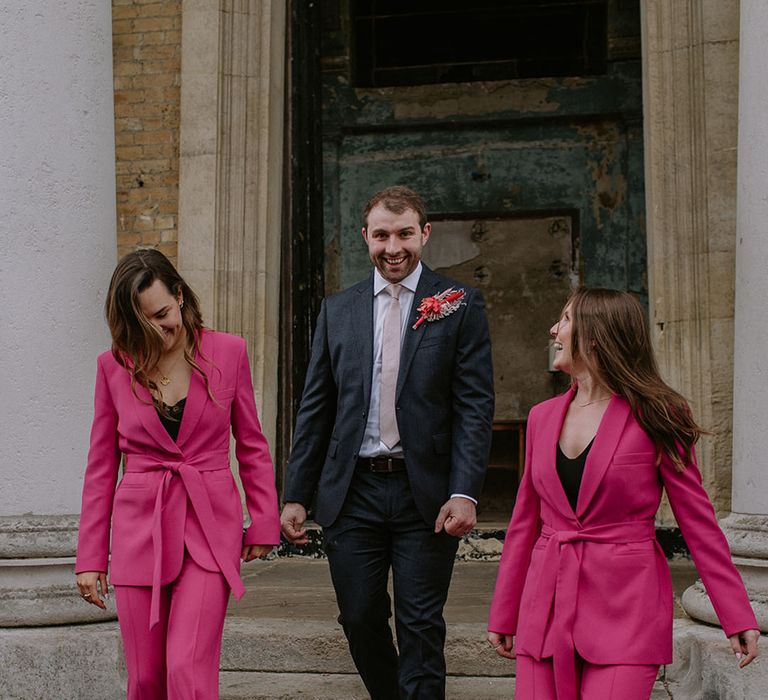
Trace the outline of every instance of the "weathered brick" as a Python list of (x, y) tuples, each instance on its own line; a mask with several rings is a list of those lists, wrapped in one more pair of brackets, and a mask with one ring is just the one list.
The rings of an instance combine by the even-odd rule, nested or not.
[(114, 97), (115, 104), (133, 104), (143, 102), (146, 100), (146, 94), (144, 90), (123, 90), (117, 91), (116, 89)]
[(138, 88), (171, 87), (175, 85), (175, 75), (171, 73), (166, 74), (148, 74), (136, 75), (133, 79), (133, 87)]
[(143, 153), (141, 146), (116, 146), (116, 158), (119, 160), (132, 160), (141, 157)]
[(117, 19), (112, 22), (112, 31), (113, 35), (130, 34), (134, 32), (134, 19)]
[(113, 25), (115, 20), (131, 19), (137, 17), (140, 11), (140, 8), (134, 5), (126, 4), (121, 4), (114, 2), (113, 3), (112, 13)]
[(137, 75), (142, 73), (142, 65), (140, 62), (130, 61), (122, 61), (114, 64), (113, 69), (114, 75), (119, 76)]
[(115, 120), (115, 127), (116, 131), (126, 130), (131, 131), (141, 131), (145, 127), (141, 120), (136, 118), (120, 118)]
[(147, 32), (166, 31), (175, 29), (179, 26), (174, 17), (151, 17), (147, 18), (139, 18), (133, 21), (132, 30), (138, 32)]
[(135, 143), (144, 145), (145, 144), (157, 144), (172, 143), (173, 134), (172, 130), (162, 129), (161, 130), (157, 130), (145, 132), (136, 135)]
[(165, 230), (175, 228), (175, 216), (164, 216), (162, 217), (157, 217), (155, 220), (155, 225), (157, 229)]
[(178, 202), (180, 86), (180, 44), (181, 6), (178, 1), (146, 0), (113, 0), (113, 46), (115, 105), (115, 122), (118, 249), (121, 254), (140, 247), (159, 247), (173, 259), (176, 254)]
[(155, 0), (147, 4), (144, 4), (141, 8), (142, 17), (179, 16), (181, 11), (180, 3), (176, 2), (158, 2)]

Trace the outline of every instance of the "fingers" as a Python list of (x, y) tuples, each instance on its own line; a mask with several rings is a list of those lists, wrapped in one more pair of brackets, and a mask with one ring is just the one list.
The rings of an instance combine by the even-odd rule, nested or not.
[(736, 634), (729, 637), (730, 646), (734, 655), (739, 659), (741, 659), (741, 654), (742, 650), (741, 645), (741, 641), (738, 634)]
[(476, 508), (474, 502), (465, 497), (455, 496), (448, 500), (441, 508), (435, 524), (435, 533), (439, 533), (443, 528), (449, 535), (460, 537), (471, 532), (476, 523)]
[(488, 635), (488, 641), (498, 655), (504, 658), (511, 659), (515, 659), (514, 646), (514, 635), (502, 635), (498, 633), (490, 632)]
[(743, 640), (741, 647), (746, 654), (739, 664), (739, 668), (743, 668), (753, 661), (758, 655), (758, 646), (759, 632), (756, 630), (748, 630), (739, 635)]
[(437, 518), (435, 522), (435, 528), (434, 532), (439, 533), (443, 528), (447, 520), (450, 516), (450, 512), (447, 505), (443, 505), (440, 510)]
[(242, 550), (241, 554), (241, 558), (244, 562), (248, 562), (258, 558), (262, 558), (267, 556), (272, 551), (273, 547), (272, 545), (245, 545)]
[(474, 517), (469, 517), (461, 514), (457, 514), (449, 511), (449, 513), (444, 521), (444, 528), (447, 533), (453, 536), (459, 537), (471, 533), (474, 527), (476, 521)]
[(101, 590), (106, 596), (107, 592), (107, 587), (106, 574), (103, 572), (84, 572), (77, 575), (76, 583), (81, 596), (85, 601), (94, 605), (102, 609), (106, 609), (105, 601), (100, 597), (97, 583), (102, 586)]
[(281, 529), (285, 537), (293, 544), (307, 544), (309, 540), (306, 529), (300, 526), (292, 520), (286, 520), (281, 525)]
[(450, 536), (461, 537), (465, 532), (466, 525), (464, 521), (452, 514), (448, 516), (445, 522), (445, 530)]
[(281, 517), (281, 530), (286, 539), (293, 544), (307, 544), (309, 541), (306, 530), (303, 526), (306, 520), (307, 515), (306, 510), (301, 504), (293, 503), (287, 503), (284, 508)]

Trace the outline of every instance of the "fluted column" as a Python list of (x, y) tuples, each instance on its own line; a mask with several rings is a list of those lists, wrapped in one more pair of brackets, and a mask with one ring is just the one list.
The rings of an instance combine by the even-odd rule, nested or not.
[(97, 354), (110, 346), (102, 307), (116, 256), (114, 141), (110, 4), (65, 0), (48, 3), (8, 0), (0, 13), (0, 41), (2, 60), (0, 75), (0, 211), (0, 336), (2, 343), (0, 374), (0, 627), (58, 624), (110, 617), (79, 599), (74, 584), (74, 559), (78, 518), (91, 419)]
[[(765, 68), (768, 63), (768, 44), (764, 41), (768, 31), (768, 5), (762, 0), (742, 0), (740, 31), (738, 175), (736, 262), (733, 433), (732, 513), (721, 522), (730, 543), (734, 560), (742, 574), (762, 630), (768, 632), (768, 402), (768, 236), (765, 231), (768, 218), (768, 199), (765, 192), (768, 179), (768, 85), (765, 78)], [(717, 622), (713, 611), (699, 583), (686, 592), (682, 602), (691, 616), (710, 622)]]
[[(646, 0), (641, 3), (642, 15), (645, 144), (650, 318), (654, 342), (664, 378), (690, 401), (695, 417), (711, 434), (704, 437), (697, 448), (704, 484), (719, 511), (727, 511), (730, 502), (731, 416), (733, 320), (733, 276), (735, 232), (738, 54), (738, 3), (695, 0)], [(662, 525), (673, 522), (668, 505), (659, 512)]]
[(179, 245), (179, 265), (182, 273), (201, 296), (206, 323), (217, 329), (245, 336), (251, 359), (257, 403), (270, 445), (274, 445), (277, 406), (280, 257), (282, 209), (286, 0), (223, 0), (219, 4), (203, 0), (185, 0), (182, 6), (182, 78), (181, 101)]

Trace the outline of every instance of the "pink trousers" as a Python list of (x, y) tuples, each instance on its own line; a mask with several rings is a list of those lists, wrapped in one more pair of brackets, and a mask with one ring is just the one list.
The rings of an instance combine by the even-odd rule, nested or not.
[(124, 645), (128, 677), (127, 700), (219, 700), (218, 683), (220, 651), (224, 620), (230, 592), (229, 586), (221, 573), (202, 570), (187, 553), (178, 579), (161, 589), (160, 622), (150, 631), (149, 626), (151, 587), (114, 586), (119, 624)]
[[(595, 665), (578, 658), (577, 671), (580, 690), (578, 700), (649, 700), (658, 671), (658, 665)], [(537, 661), (531, 657), (518, 654), (516, 658), (516, 679), (515, 700), (561, 700), (557, 693), (552, 658)]]

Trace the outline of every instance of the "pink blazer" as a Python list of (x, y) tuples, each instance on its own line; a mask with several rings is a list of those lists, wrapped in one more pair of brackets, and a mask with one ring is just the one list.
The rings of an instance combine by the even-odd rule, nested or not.
[[(83, 490), (76, 571), (107, 571), (111, 539), (110, 583), (118, 585), (154, 586), (152, 625), (157, 619), (160, 586), (175, 580), (181, 568), (185, 546), (198, 564), (207, 570), (223, 572), (238, 599), (245, 591), (239, 575), (239, 558), (243, 541), (243, 515), (238, 491), (229, 466), (230, 427), (236, 442), (236, 455), (251, 523), (245, 535), (245, 544), (279, 544), (279, 518), (273, 466), (257, 415), (245, 341), (237, 336), (205, 330), (201, 338), (201, 351), (194, 358), (208, 376), (215, 401), (210, 398), (200, 373), (193, 371), (176, 444), (161, 423), (148, 391), (137, 384), (138, 399), (132, 391), (129, 372), (118, 364), (110, 351), (99, 355), (95, 393), (95, 410)], [(115, 490), (122, 454), (125, 459), (123, 477)]]
[(583, 659), (596, 664), (665, 664), (672, 661), (673, 594), (667, 561), (655, 538), (654, 519), (664, 487), (680, 528), (726, 635), (758, 627), (742, 581), (730, 558), (729, 546), (719, 527), (695, 462), (679, 473), (667, 457), (656, 467), (653, 442), (633, 418), (627, 401), (617, 396), (610, 401), (587, 459), (575, 513), (569, 504), (556, 470), (556, 446), (574, 390), (535, 406), (529, 414), (525, 470), (507, 534), (490, 613), (489, 630), (516, 636), (515, 651), (538, 658), (553, 656), (557, 673), (557, 657), (572, 659), (574, 648)]

